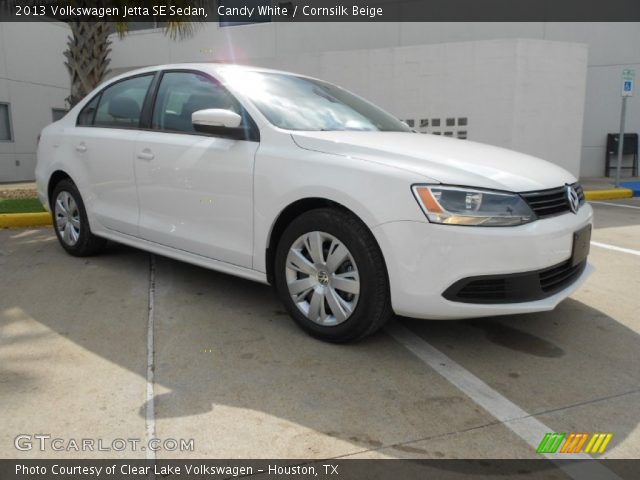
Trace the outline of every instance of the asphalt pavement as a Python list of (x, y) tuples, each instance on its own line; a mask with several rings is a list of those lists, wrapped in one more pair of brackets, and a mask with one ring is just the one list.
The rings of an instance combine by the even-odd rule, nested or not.
[[(116, 458), (152, 455), (163, 458), (535, 458), (542, 432), (611, 432), (614, 436), (601, 457), (640, 459), (640, 198), (592, 204), (597, 214), (590, 259), (596, 270), (582, 288), (552, 312), (460, 321), (430, 321), (396, 318), (385, 331), (355, 345), (331, 345), (312, 339), (295, 326), (268, 287), (114, 244), (102, 255), (86, 259), (70, 258), (59, 246), (51, 229), (0, 229), (0, 456), (6, 458)], [(187, 449), (173, 449), (171, 441), (154, 453), (141, 450), (152, 435), (162, 440), (186, 440)], [(78, 454), (69, 441), (100, 440), (109, 450), (85, 450)], [(136, 449), (115, 450), (114, 439), (141, 440)], [(39, 433), (59, 439), (60, 452), (47, 439), (44, 451), (33, 437)], [(18, 450), (14, 442), (19, 434), (32, 441), (30, 450)]]

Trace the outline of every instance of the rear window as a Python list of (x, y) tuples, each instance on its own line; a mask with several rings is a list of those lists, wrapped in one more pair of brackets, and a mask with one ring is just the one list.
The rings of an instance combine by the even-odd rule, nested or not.
[(153, 74), (149, 74), (120, 81), (106, 88), (86, 105), (78, 116), (77, 125), (108, 127), (133, 128), (139, 127), (142, 109)]

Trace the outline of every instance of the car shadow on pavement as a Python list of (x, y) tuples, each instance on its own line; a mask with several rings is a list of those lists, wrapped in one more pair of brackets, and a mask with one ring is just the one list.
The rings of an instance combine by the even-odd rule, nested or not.
[[(195, 456), (326, 457), (378, 449), (391, 457), (444, 457), (474, 455), (440, 443), (438, 439), (492, 425), (496, 420), (383, 332), (355, 345), (332, 345), (310, 338), (294, 325), (269, 287), (156, 256), (154, 317), (155, 325), (155, 407), (158, 435), (178, 437), (195, 436), (200, 447)], [(559, 431), (614, 431), (612, 449), (637, 427), (640, 419), (640, 335), (590, 305), (569, 299), (561, 304), (555, 312), (453, 322), (395, 319), (532, 415)], [(0, 281), (4, 295), (0, 305), (2, 337), (2, 383), (12, 390), (19, 382), (38, 383), (37, 362), (29, 367), (20, 356), (20, 345), (30, 343), (34, 321), (47, 329), (35, 328), (36, 335), (60, 335), (87, 351), (145, 378), (149, 285), (149, 254), (125, 247), (113, 247), (106, 255), (84, 259), (68, 257), (50, 238), (50, 232), (40, 231), (29, 237), (2, 236), (0, 266), (13, 273)], [(509, 450), (496, 440), (475, 456), (510, 456)], [(105, 394), (87, 400), (100, 416), (100, 401), (109, 401), (108, 389), (128, 387), (104, 384)], [(23, 384), (12, 398), (30, 394)], [(33, 300), (46, 288), (47, 301)], [(146, 409), (142, 402), (135, 407), (142, 418)], [(40, 353), (47, 357), (47, 342)]]
[[(435, 383), (431, 390), (422, 374), (426, 368), (383, 333), (356, 345), (340, 346), (326, 344), (309, 338), (297, 329), (267, 287), (159, 258), (157, 287), (158, 380), (171, 391), (156, 396), (156, 414), (163, 419), (216, 411), (222, 405), (246, 411), (256, 410), (368, 448), (382, 448), (391, 422), (406, 427), (418, 438), (438, 434), (438, 415), (454, 429), (467, 429), (482, 419), (459, 412), (469, 408), (464, 395)], [(628, 396), (623, 420), (605, 407), (602, 415), (587, 415), (570, 428), (598, 431), (616, 429), (616, 444), (637, 425), (640, 415), (636, 394), (640, 387), (640, 372), (633, 366), (640, 364), (640, 336), (601, 312), (571, 298), (559, 306), (555, 312), (453, 322), (396, 319), (530, 413), (541, 415), (581, 405), (606, 403), (607, 399)], [(199, 382), (184, 380), (198, 378)]]
[[(639, 335), (606, 314), (583, 303), (570, 298), (561, 303), (554, 311), (541, 313), (447, 322), (426, 322), (409, 319), (402, 320), (409, 328), (530, 413), (538, 412), (640, 391), (640, 371), (634, 365), (640, 364)], [(635, 413), (640, 415), (640, 408)]]

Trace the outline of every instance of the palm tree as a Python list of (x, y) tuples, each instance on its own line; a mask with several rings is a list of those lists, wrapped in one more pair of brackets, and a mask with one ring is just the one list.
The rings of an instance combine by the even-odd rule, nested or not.
[[(65, 63), (71, 79), (70, 94), (67, 100), (71, 108), (96, 87), (105, 77), (109, 72), (111, 41), (109, 37), (114, 27), (121, 39), (128, 33), (128, 22), (113, 22), (114, 18), (105, 21), (86, 22), (68, 21), (71, 32), (64, 55), (66, 59)], [(205, 0), (139, 1), (135, 5), (129, 0), (70, 0), (70, 3), (80, 6), (89, 6), (94, 7), (100, 5), (118, 7), (123, 10), (124, 5), (137, 6), (147, 5), (150, 10), (153, 5), (171, 4), (177, 7), (191, 6), (196, 7), (203, 7), (210, 3)], [(181, 39), (192, 35), (194, 31), (194, 25), (192, 20), (183, 20), (178, 17), (173, 17), (170, 21), (164, 22), (165, 33), (174, 39)]]
[(111, 22), (68, 22), (72, 34), (67, 38), (67, 47), (64, 53), (66, 59), (65, 64), (70, 76), (70, 94), (66, 100), (71, 108), (81, 100), (99, 84), (109, 72), (111, 41), (108, 36), (113, 32)]

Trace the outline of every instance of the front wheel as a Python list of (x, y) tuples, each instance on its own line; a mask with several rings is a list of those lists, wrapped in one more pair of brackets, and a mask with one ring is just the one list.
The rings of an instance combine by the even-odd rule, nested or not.
[(387, 273), (381, 251), (368, 228), (356, 217), (349, 213), (336, 209), (317, 209), (306, 213), (295, 219), (284, 232), (277, 247), (274, 272), (277, 292), (293, 319), (308, 333), (323, 340), (339, 343), (359, 340), (377, 331), (391, 316)]
[(80, 194), (75, 184), (69, 178), (59, 182), (55, 187), (51, 197), (51, 207), (55, 232), (60, 244), (69, 254), (80, 257), (94, 255), (103, 249), (106, 244), (106, 240), (93, 235), (90, 229), (85, 207)]

